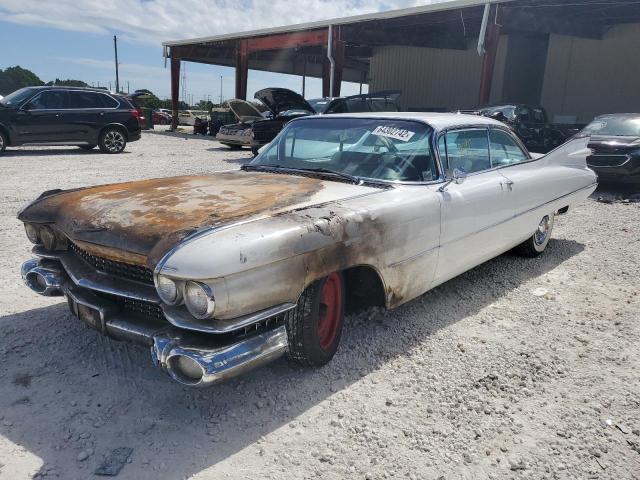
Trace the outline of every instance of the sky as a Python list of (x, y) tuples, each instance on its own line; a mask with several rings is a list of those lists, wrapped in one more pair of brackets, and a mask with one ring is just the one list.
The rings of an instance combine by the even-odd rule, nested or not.
[[(18, 65), (34, 72), (44, 81), (69, 78), (81, 80), (96, 86), (115, 86), (115, 71), (113, 53), (113, 34), (118, 36), (119, 71), (121, 88), (133, 90), (147, 88), (163, 99), (170, 97), (170, 76), (162, 55), (161, 42), (244, 31), (395, 9), (434, 3), (429, 0), (176, 0), (0, 0), (0, 68)], [(222, 75), (222, 96), (226, 99), (234, 97), (234, 68), (186, 63), (186, 90), (196, 102), (205, 98), (219, 99), (221, 92), (219, 79)], [(283, 87), (302, 92), (302, 78), (296, 76), (249, 71), (248, 96), (264, 87)], [(307, 79), (307, 98), (321, 97), (321, 79)], [(342, 95), (358, 93), (359, 85), (343, 82)]]

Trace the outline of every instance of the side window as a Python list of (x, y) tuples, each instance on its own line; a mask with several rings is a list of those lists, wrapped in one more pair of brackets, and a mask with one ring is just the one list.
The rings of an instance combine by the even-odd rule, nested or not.
[(29, 108), (32, 110), (56, 110), (68, 108), (67, 93), (66, 91), (45, 91), (32, 100), (29, 104)]
[(523, 151), (517, 143), (504, 131), (492, 129), (490, 132), (490, 140), (491, 162), (494, 167), (508, 165), (528, 160), (528, 156)]
[[(447, 132), (445, 137), (447, 160), (447, 166), (449, 170), (460, 169), (468, 173), (472, 173), (490, 169), (491, 165), (489, 153), (489, 145), (486, 129), (472, 129)], [(441, 157), (443, 150), (439, 146)]]
[(325, 114), (346, 113), (347, 113), (347, 108), (346, 103), (343, 99), (339, 99), (337, 102), (329, 106), (325, 112)]
[(92, 109), (103, 108), (100, 96), (97, 94), (92, 92), (78, 91), (69, 91), (70, 101), (70, 108), (77, 109)]
[(97, 94), (98, 96), (101, 100), (102, 106), (105, 108), (117, 108), (119, 104), (115, 99), (107, 95), (103, 94)]

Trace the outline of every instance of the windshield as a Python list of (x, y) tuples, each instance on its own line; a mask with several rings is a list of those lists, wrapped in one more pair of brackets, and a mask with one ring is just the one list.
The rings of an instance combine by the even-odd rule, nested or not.
[(303, 170), (320, 170), (360, 178), (391, 181), (431, 181), (439, 178), (430, 144), (430, 140), (433, 130), (425, 124), (410, 121), (389, 119), (341, 118), (324, 117), (320, 120), (318, 117), (293, 121), (251, 162), (251, 166), (267, 166)]
[(599, 117), (595, 119), (577, 135), (580, 137), (584, 137), (592, 135), (630, 136), (640, 136), (640, 116), (620, 116), (618, 117), (611, 116), (607, 117)]
[(0, 100), (0, 104), (4, 106), (15, 106), (20, 105), (24, 101), (32, 96), (36, 91), (36, 89), (31, 87), (27, 87), (15, 91)]

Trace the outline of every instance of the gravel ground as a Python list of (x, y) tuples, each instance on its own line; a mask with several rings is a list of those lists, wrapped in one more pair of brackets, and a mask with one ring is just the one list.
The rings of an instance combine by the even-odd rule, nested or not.
[(118, 479), (319, 478), (381, 479), (574, 478), (640, 479), (640, 240), (640, 204), (596, 202), (596, 197), (617, 198), (610, 192), (600, 192), (558, 221), (548, 251), (539, 259), (524, 259), (504, 254), (392, 312), (370, 311), (348, 318), (340, 350), (331, 364), (319, 370), (303, 370), (282, 360), (227, 383), (201, 392), (182, 388), (151, 366), (147, 350), (109, 341), (71, 317), (63, 300), (38, 297), (22, 286), (18, 268), (31, 249), (15, 216), (19, 208), (43, 190), (234, 168), (250, 157), (248, 152), (231, 152), (210, 139), (180, 138), (145, 132), (142, 140), (129, 146), (125, 155), (111, 156), (68, 148), (15, 149), (0, 158), (4, 173), (0, 179), (0, 286), (0, 479), (44, 478), (87, 479), (112, 448), (129, 447), (134, 450)]

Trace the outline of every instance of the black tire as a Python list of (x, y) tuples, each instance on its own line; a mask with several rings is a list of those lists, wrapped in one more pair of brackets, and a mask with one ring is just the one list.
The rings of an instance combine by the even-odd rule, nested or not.
[(108, 127), (100, 134), (98, 146), (103, 153), (113, 154), (117, 154), (122, 152), (126, 146), (126, 137), (121, 128), (114, 127)]
[(251, 151), (254, 157), (258, 155), (259, 151), (258, 150), (260, 149), (253, 147), (252, 146)]
[[(288, 357), (294, 361), (305, 366), (319, 367), (326, 364), (332, 359), (336, 352), (340, 341), (344, 319), (345, 294), (344, 279), (342, 273), (334, 273), (311, 284), (300, 297), (297, 307), (286, 314), (286, 324), (289, 346)], [(324, 304), (327, 298), (327, 290), (333, 290), (339, 297), (339, 301), (330, 306)], [(330, 336), (326, 328), (321, 329), (327, 318), (331, 318)]]
[(79, 148), (83, 149), (88, 151), (93, 149), (98, 145), (79, 145)]
[(0, 154), (2, 154), (6, 149), (6, 148), (8, 141), (6, 134), (0, 130)]
[[(544, 252), (551, 238), (555, 218), (554, 214), (544, 216), (538, 227), (532, 236), (524, 242), (515, 248), (515, 252), (522, 256), (532, 258), (539, 256)], [(545, 228), (543, 233), (540, 228)]]

